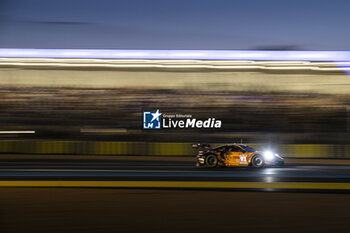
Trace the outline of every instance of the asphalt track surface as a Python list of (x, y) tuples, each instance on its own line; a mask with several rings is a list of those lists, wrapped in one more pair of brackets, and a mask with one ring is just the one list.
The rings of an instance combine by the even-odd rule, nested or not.
[(123, 232), (153, 232), (157, 233), (172, 232), (198, 233), (207, 232), (258, 232), (262, 233), (329, 232), (349, 232), (350, 227), (349, 218), (350, 199), (348, 194), (302, 193), (266, 192), (243, 192), (196, 190), (152, 190), (142, 189), (50, 188), (0, 188), (0, 231), (5, 233), (42, 232), (58, 233)]
[(54, 233), (69, 232), (163, 232), (264, 232), (269, 233), (294, 232), (349, 232), (350, 226), (349, 216), (350, 202), (349, 190), (350, 166), (340, 165), (335, 166), (325, 165), (290, 165), (280, 168), (265, 168), (261, 169), (243, 168), (221, 168), (211, 169), (194, 167), (192, 162), (164, 161), (95, 160), (9, 159), (0, 159), (0, 232), (46, 232)]
[(141, 161), (89, 160), (49, 160), (41, 159), (37, 160), (25, 159), (18, 160), (2, 159), (0, 163), (0, 187), (95, 187), (118, 188), (154, 188), (177, 189), (227, 189), (269, 191), (301, 191), (350, 192), (350, 166), (316, 165), (287, 165), (283, 167), (257, 169), (236, 167), (211, 169), (202, 167), (196, 167), (190, 162)]

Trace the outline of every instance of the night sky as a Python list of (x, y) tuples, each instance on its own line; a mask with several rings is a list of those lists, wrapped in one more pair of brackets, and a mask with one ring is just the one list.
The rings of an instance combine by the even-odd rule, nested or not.
[(0, 47), (7, 48), (104, 48), (127, 49), (248, 49), (309, 50), (350, 50), (350, 0), (330, 0), (326, 1), (318, 0), (237, 0), (0, 0)]

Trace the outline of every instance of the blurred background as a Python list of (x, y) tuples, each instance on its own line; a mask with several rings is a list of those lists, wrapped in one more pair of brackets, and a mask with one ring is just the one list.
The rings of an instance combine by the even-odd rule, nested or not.
[[(105, 59), (94, 61), (87, 59), (74, 59), (67, 61), (63, 59), (46, 60), (39, 58), (9, 58), (2, 61), (0, 70), (1, 78), (0, 85), (1, 129), (5, 131), (22, 130), (35, 130), (35, 134), (7, 133), (1, 134), (1, 152), (26, 153), (110, 154), (147, 155), (189, 155), (194, 154), (190, 146), (192, 142), (225, 143), (243, 142), (257, 146), (268, 145), (280, 150), (288, 156), (307, 157), (335, 157), (344, 158), (350, 156), (349, 138), (350, 122), (349, 109), (350, 97), (348, 93), (350, 80), (347, 74), (333, 62), (269, 61), (223, 61), (206, 60), (199, 64), (203, 67), (189, 68), (198, 60), (149, 60), (141, 63), (132, 59), (125, 61)], [(199, 119), (215, 118), (222, 120), (222, 129), (178, 129), (142, 130), (142, 114), (144, 110), (155, 110), (156, 108), (167, 114), (175, 113), (190, 114)], [(162, 64), (165, 68), (146, 67), (147, 65)], [(221, 69), (209, 69), (204, 67), (213, 64)], [(135, 64), (142, 67), (130, 68), (126, 67)], [(123, 66), (108, 68), (108, 64)], [(166, 68), (167, 65), (180, 66), (176, 68)], [(73, 66), (59, 66), (66, 63)], [(112, 142), (107, 145), (100, 142)], [(93, 66), (100, 63), (100, 67)], [(163, 146), (162, 150), (156, 149)]]
[[(223, 143), (243, 142), (260, 148), (266, 146), (274, 148), (287, 157), (316, 157), (349, 158), (350, 102), (349, 55), (333, 60), (332, 53), (336, 50), (349, 50), (350, 32), (345, 30), (349, 17), (346, 10), (350, 4), (346, 1), (301, 1), (285, 2), (269, 0), (263, 3), (251, 1), (161, 1), (155, 0), (151, 3), (144, 1), (80, 1), (2, 0), (0, 7), (0, 47), (4, 49), (18, 48), (53, 49), (106, 49), (125, 49), (125, 54), (136, 49), (141, 49), (136, 59), (121, 55), (117, 57), (86, 57), (83, 52), (71, 52), (59, 57), (32, 54), (25, 50), (17, 50), (11, 54), (3, 51), (0, 61), (0, 122), (1, 130), (0, 153), (75, 154), (164, 155), (191, 156), (194, 152), (190, 147), (192, 142)], [(164, 113), (177, 113), (190, 114), (199, 119), (215, 118), (223, 121), (221, 129), (196, 129), (142, 130), (142, 111), (159, 109)], [(141, 52), (148, 50), (196, 50), (179, 59), (151, 59)], [(219, 56), (213, 60), (210, 56), (195, 59), (199, 49), (233, 50), (240, 49), (232, 59)], [(248, 50), (263, 54), (265, 50), (278, 52), (278, 60), (268, 56), (254, 59), (246, 59), (245, 54)], [(294, 60), (289, 57), (289, 51), (304, 51), (305, 56)], [(323, 51), (323, 58), (312, 56), (314, 50)], [(24, 130), (36, 133), (18, 133)]]

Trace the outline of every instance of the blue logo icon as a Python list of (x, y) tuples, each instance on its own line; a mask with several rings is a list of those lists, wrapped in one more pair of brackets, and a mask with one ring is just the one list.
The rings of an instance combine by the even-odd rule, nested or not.
[(148, 111), (150, 112), (143, 112), (143, 129), (160, 129), (161, 127), (161, 114), (158, 108), (158, 110), (154, 112)]

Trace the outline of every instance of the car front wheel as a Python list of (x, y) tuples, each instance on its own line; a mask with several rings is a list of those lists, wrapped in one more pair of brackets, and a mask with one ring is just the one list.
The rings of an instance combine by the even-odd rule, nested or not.
[(261, 155), (257, 155), (252, 158), (252, 162), (251, 163), (254, 168), (260, 168), (264, 166), (264, 160), (262, 156)]

